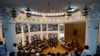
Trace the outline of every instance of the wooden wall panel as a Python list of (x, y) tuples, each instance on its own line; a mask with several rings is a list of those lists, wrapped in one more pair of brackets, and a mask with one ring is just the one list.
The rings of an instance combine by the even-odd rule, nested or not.
[[(78, 23), (73, 23), (65, 24), (65, 41), (67, 42), (71, 41), (72, 37), (75, 41), (77, 41), (81, 44), (83, 45), (81, 46), (84, 46), (85, 40), (85, 27), (86, 29), (85, 25), (86, 26), (85, 22), (76, 22)], [(75, 29), (77, 31), (76, 35), (74, 34), (73, 33)]]
[(100, 23), (99, 21), (99, 25), (98, 36), (98, 44), (100, 44)]

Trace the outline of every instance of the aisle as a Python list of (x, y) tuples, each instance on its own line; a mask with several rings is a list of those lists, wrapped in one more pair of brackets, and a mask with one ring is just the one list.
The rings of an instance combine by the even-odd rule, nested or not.
[(52, 47), (49, 46), (49, 47), (42, 51), (42, 53), (47, 54), (49, 52), (53, 53), (51, 52), (55, 53), (60, 52), (60, 53), (64, 53), (68, 50), (64, 48), (61, 46), (62, 41), (61, 43), (60, 39), (58, 44), (54, 49), (53, 51)]

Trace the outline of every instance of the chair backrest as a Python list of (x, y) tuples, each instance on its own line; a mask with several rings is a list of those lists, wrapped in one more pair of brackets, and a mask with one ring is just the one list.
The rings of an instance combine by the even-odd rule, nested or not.
[(100, 54), (94, 54), (94, 56), (100, 56)]
[(90, 55), (85, 55), (88, 56), (92, 56)]
[(12, 52), (8, 55), (11, 56), (15, 56), (15, 54), (16, 53)]

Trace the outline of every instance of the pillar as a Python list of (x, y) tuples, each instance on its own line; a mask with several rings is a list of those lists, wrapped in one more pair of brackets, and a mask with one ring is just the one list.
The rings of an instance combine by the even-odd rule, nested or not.
[(21, 31), (22, 39), (21, 37), (22, 41), (23, 46), (25, 43), (25, 36), (24, 31), (23, 24), (21, 24)]
[(87, 19), (86, 20), (86, 34), (85, 41), (85, 45), (88, 45), (90, 50), (92, 53), (93, 54), (97, 53), (96, 52), (97, 45), (98, 33), (98, 29), (99, 19), (100, 11), (99, 13), (100, 9), (98, 9), (100, 6), (98, 7), (99, 4), (95, 4), (91, 6), (91, 10), (89, 15)]
[(63, 24), (59, 24), (60, 29), (59, 27), (60, 35), (60, 37), (63, 41), (64, 39), (64, 25), (66, 24), (61, 23)]
[(31, 43), (31, 39), (30, 32), (30, 24), (26, 24), (28, 25), (28, 35), (29, 43)]
[(1, 7), (3, 8), (0, 8), (1, 9), (0, 12), (2, 15), (2, 26), (4, 33), (5, 42), (7, 50), (8, 53), (12, 51), (13, 45), (15, 42), (16, 44), (16, 38), (14, 37), (16, 37), (15, 24), (15, 20), (11, 17), (9, 15), (5, 8), (6, 7)]
[(58, 33), (58, 40), (61, 39), (60, 34), (61, 33), (60, 28), (60, 24), (58, 24), (58, 31), (57, 29)]
[(46, 38), (49, 39), (48, 34), (49, 34), (48, 31), (48, 24), (46, 24), (47, 30), (47, 31), (46, 35), (47, 33)]
[(96, 52), (97, 43), (98, 31), (98, 22), (86, 22), (86, 32), (85, 45), (88, 45), (90, 49), (92, 52), (92, 54), (95, 54)]
[(43, 39), (43, 34), (42, 27), (43, 29), (42, 24), (40, 24), (40, 32), (41, 30), (40, 37), (42, 41)]

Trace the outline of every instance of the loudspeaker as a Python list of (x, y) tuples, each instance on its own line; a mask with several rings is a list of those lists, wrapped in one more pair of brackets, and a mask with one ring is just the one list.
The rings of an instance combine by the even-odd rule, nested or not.
[(77, 35), (77, 31), (78, 33), (77, 29), (74, 29), (73, 31), (73, 35)]

